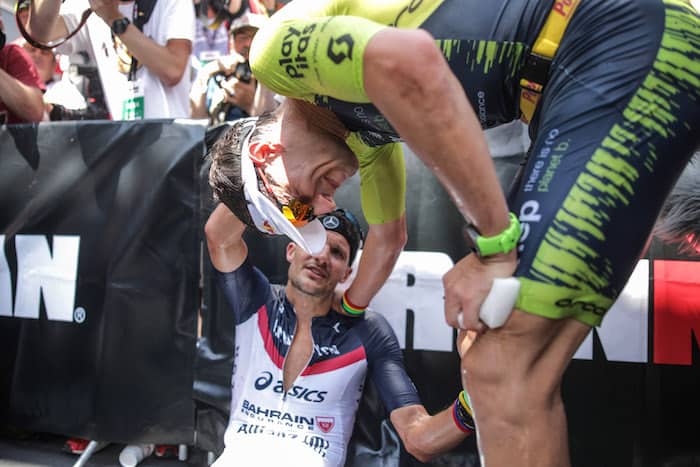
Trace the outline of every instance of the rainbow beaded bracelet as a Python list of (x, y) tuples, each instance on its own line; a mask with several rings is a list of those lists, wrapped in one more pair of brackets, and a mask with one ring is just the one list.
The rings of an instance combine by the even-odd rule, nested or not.
[(362, 315), (366, 311), (366, 307), (361, 307), (354, 305), (348, 300), (347, 295), (347, 290), (342, 296), (341, 305), (344, 311), (353, 316), (358, 316)]

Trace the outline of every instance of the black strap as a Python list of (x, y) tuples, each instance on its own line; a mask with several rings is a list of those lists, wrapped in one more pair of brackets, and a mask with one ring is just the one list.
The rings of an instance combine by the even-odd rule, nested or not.
[[(36, 48), (44, 50), (50, 50), (61, 45), (74, 36), (85, 24), (92, 12), (89, 8), (84, 11), (82, 15), (79, 23), (75, 30), (63, 37), (49, 42), (42, 42), (35, 39), (29, 34), (19, 17), (19, 4), (21, 0), (17, 0), (15, 7), (15, 17), (17, 26), (20, 33), (29, 44)], [(134, 25), (141, 31), (150, 18), (157, 0), (136, 0), (135, 9), (135, 14), (133, 20)]]
[(134, 25), (141, 31), (143, 31), (143, 27), (149, 20), (155, 6), (157, 0), (136, 0), (135, 7), (135, 16), (133, 20)]
[[(547, 83), (549, 76), (549, 71), (552, 61), (552, 59), (531, 52), (528, 56), (521, 70), (521, 86), (536, 92), (541, 92), (544, 87)], [(530, 85), (522, 82), (522, 80), (526, 80)], [(533, 83), (535, 86), (531, 87)]]
[(22, 0), (17, 0), (15, 7), (15, 17), (17, 26), (20, 33), (29, 44), (36, 48), (44, 50), (50, 50), (63, 44), (77, 33), (84, 25), (91, 14), (92, 10), (88, 8), (83, 13), (80, 21), (76, 29), (64, 37), (48, 42), (42, 42), (33, 38), (27, 31), (19, 17), (19, 2)]

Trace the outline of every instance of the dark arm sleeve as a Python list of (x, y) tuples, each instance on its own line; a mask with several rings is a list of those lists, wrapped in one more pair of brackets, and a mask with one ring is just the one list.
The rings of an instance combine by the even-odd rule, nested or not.
[(247, 320), (265, 303), (271, 292), (270, 285), (266, 277), (246, 259), (242, 265), (234, 271), (228, 273), (224, 273), (215, 270), (219, 286), (234, 314), (235, 318), (235, 324), (237, 325)]
[(359, 327), (358, 331), (364, 343), (367, 354), (369, 374), (389, 414), (397, 408), (415, 404), (421, 404), (420, 398), (414, 385), (407, 373), (403, 361), (403, 355), (397, 339), (390, 325), (382, 315), (368, 311), (363, 324)]

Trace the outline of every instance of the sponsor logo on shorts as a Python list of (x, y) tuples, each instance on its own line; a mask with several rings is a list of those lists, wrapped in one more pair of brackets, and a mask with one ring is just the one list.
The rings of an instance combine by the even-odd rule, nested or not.
[(539, 211), (540, 207), (539, 203), (534, 200), (527, 200), (521, 207), (519, 215), (519, 220), (521, 227), (521, 236), (519, 240), (518, 251), (522, 253), (525, 247), (525, 242), (529, 236), (531, 231), (531, 224), (535, 223), (539, 223), (541, 219), (541, 215)]
[(558, 300), (555, 304), (556, 306), (562, 308), (575, 308), (579, 311), (588, 312), (593, 313), (597, 315), (602, 316), (606, 313), (607, 309), (586, 301), (574, 300), (566, 298)]
[(478, 91), (477, 93), (478, 113), (479, 119), (482, 124), (485, 124), (487, 120), (486, 101), (486, 93), (483, 91)]

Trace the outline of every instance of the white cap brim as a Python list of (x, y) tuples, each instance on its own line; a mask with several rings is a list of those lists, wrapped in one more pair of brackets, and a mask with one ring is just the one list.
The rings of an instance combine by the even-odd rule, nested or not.
[(254, 166), (249, 154), (248, 147), (251, 132), (243, 142), (241, 156), (241, 173), (244, 184), (244, 191), (250, 215), (258, 230), (265, 233), (275, 235), (284, 235), (299, 245), (309, 254), (315, 255), (321, 252), (326, 242), (326, 230), (317, 218), (301, 227), (297, 228), (284, 216), (275, 203), (274, 203), (259, 191), (257, 178)]

